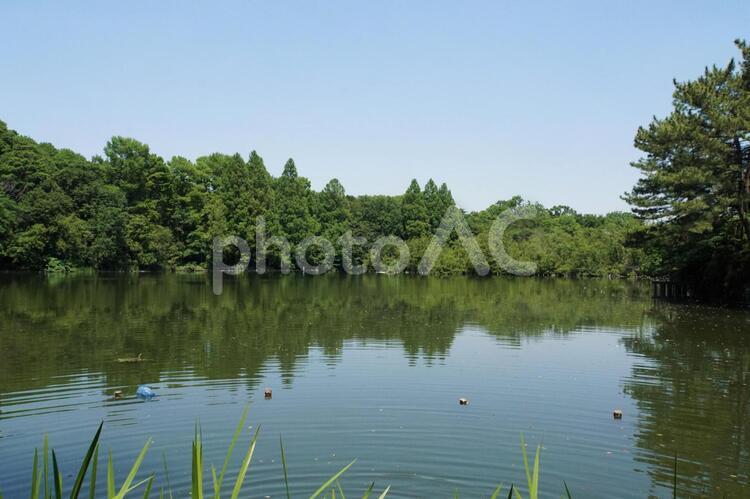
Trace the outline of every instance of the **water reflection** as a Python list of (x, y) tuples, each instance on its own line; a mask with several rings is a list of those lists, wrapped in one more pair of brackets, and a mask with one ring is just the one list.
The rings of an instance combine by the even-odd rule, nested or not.
[[(0, 459), (4, 461), (36, 438), (35, 424), (66, 429), (71, 449), (87, 439), (92, 422), (104, 416), (123, 455), (137, 446), (120, 427), (161, 434), (165, 447), (204, 410), (227, 406), (226, 410), (207, 412), (208, 420), (229, 428), (244, 401), (274, 379), (291, 393), (256, 411), (277, 422), (278, 431), (295, 437), (304, 481), (316, 482), (316, 449), (323, 434), (338, 442), (338, 449), (363, 458), (362, 480), (374, 474), (399, 487), (404, 497), (444, 492), (446, 483), (459, 484), (468, 497), (485, 491), (496, 480), (517, 477), (517, 436), (521, 430), (545, 440), (545, 484), (556, 498), (563, 478), (578, 489), (577, 497), (602, 497), (615, 482), (623, 497), (668, 496), (675, 451), (679, 458), (679, 487), (696, 495), (739, 497), (748, 494), (750, 343), (750, 316), (746, 312), (652, 303), (646, 286), (624, 281), (517, 279), (428, 278), (371, 276), (280, 277), (226, 279), (223, 295), (213, 296), (207, 276), (139, 275), (81, 276), (60, 279), (7, 275), (0, 284)], [(22, 491), (27, 468), (20, 465), (0, 473), (3, 490)], [(159, 402), (145, 406), (130, 398), (140, 383), (160, 383)], [(473, 390), (472, 412), (452, 413), (455, 392)], [(259, 462), (259, 493), (276, 493), (272, 471)], [(615, 404), (624, 405), (626, 419), (617, 425), (607, 416)], [(120, 365), (115, 358), (142, 354), (144, 363)], [(419, 456), (431, 452), (439, 464), (421, 463)], [(116, 388), (126, 393), (124, 401), (109, 400)], [(446, 433), (463, 442), (447, 444)], [(368, 440), (376, 429), (383, 441)]]
[(748, 495), (748, 468), (750, 464), (750, 416), (750, 318), (746, 312), (693, 306), (657, 304), (649, 310), (649, 323), (640, 334), (622, 339), (628, 350), (644, 357), (650, 362), (635, 364), (631, 379), (625, 383), (626, 391), (636, 399), (641, 413), (637, 436), (637, 445), (642, 451), (635, 458), (644, 464), (655, 483), (668, 484), (672, 483), (674, 466), (673, 453), (678, 456), (679, 489), (693, 494), (712, 497), (742, 497)]
[[(402, 277), (259, 278), (230, 281), (221, 297), (213, 296), (204, 276), (137, 276), (81, 277), (53, 280), (15, 276), (0, 286), (0, 319), (4, 325), (0, 348), (6, 359), (0, 366), (3, 392), (46, 386), (59, 376), (85, 368), (106, 374), (109, 385), (132, 385), (149, 378), (158, 378), (161, 371), (190, 367), (209, 379), (235, 378), (242, 372), (250, 381), (267, 359), (279, 361), (287, 383), (292, 381), (295, 363), (314, 345), (323, 348), (330, 362), (335, 362), (346, 339), (398, 341), (412, 361), (421, 357), (432, 360), (446, 356), (457, 330), (466, 323), (475, 323), (507, 342), (518, 344), (520, 337), (550, 331), (565, 333), (582, 326), (637, 326), (643, 309), (643, 289), (622, 282), (515, 279), (421, 279)], [(140, 354), (147, 358), (136, 375), (113, 362), (116, 357)]]

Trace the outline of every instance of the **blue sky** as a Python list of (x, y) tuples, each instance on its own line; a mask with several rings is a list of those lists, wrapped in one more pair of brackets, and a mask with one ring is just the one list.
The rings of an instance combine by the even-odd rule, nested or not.
[(460, 206), (473, 211), (516, 194), (548, 205), (567, 204), (580, 211), (601, 213), (628, 207), (618, 198), (638, 177), (628, 163), (639, 156), (631, 144), (637, 127), (670, 110), (673, 77), (682, 80), (698, 76), (707, 64), (724, 64), (737, 54), (732, 42), (737, 37), (750, 38), (750, 1), (537, 2), (305, 1), (167, 2), (3, 2), (0, 6), (0, 119), (24, 134), (90, 155), (99, 154), (111, 135), (128, 135), (147, 143), (165, 159), (177, 154), (193, 158), (213, 152), (259, 152), (276, 176), (290, 155), (317, 190), (336, 176), (351, 194), (403, 193), (411, 178), (447, 182)]

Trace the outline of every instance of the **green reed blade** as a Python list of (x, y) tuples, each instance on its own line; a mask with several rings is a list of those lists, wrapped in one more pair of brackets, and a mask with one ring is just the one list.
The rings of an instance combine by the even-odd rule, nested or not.
[(564, 486), (566, 494), (568, 499), (572, 499), (572, 495), (568, 487), (566, 482), (564, 480)]
[(115, 498), (115, 490), (114, 469), (111, 450), (108, 453), (107, 476), (107, 498), (111, 499)]
[(202, 436), (197, 423), (196, 426), (192, 452), (193, 456), (192, 461), (192, 497), (198, 499), (203, 499), (203, 475), (202, 452)]
[(56, 496), (56, 499), (62, 499), (62, 478), (60, 474), (57, 461), (56, 456), (54, 449), (50, 452), (52, 453), (53, 467), (53, 472), (54, 488)]
[(260, 431), (260, 426), (258, 426), (251, 441), (247, 452), (243, 461), (238, 475), (235, 484), (231, 497), (231, 499), (236, 499), (238, 498), (246, 476), (254, 451)]
[(134, 490), (140, 487), (140, 486), (148, 483), (151, 478), (152, 480), (153, 474), (148, 477), (138, 482), (130, 487), (121, 494), (123, 495), (118, 495), (118, 498), (122, 498)]
[(317, 497), (322, 493), (333, 483), (346, 471), (356, 462), (356, 458), (334, 475), (327, 481), (317, 490), (310, 496), (310, 499), (313, 499)]
[(291, 499), (290, 491), (289, 486), (287, 465), (283, 443), (281, 435), (279, 435), (279, 441), (281, 453), (281, 457), (283, 470), (285, 487), (287, 499)]
[[(166, 454), (164, 451), (163, 456), (163, 465), (165, 476), (165, 478), (170, 499), (173, 499), (171, 486), (170, 482), (168, 469), (167, 462)], [(160, 494), (160, 498), (163, 494), (163, 488)]]
[(135, 478), (139, 469), (152, 442), (152, 438), (149, 438), (141, 451), (138, 456), (117, 495), (116, 498), (120, 499), (124, 497), (126, 493), (132, 490), (131, 485)]
[(31, 499), (38, 499), (39, 493), (40, 482), (40, 478), (38, 474), (38, 449), (35, 449), (34, 454), (32, 473)]
[(96, 486), (98, 466), (99, 448), (98, 444), (95, 449), (94, 454), (92, 466), (92, 470), (90, 478), (89, 493), (89, 499), (95, 499), (96, 493)]
[(529, 467), (528, 459), (527, 455), (526, 444), (523, 434), (521, 434), (521, 445), (523, 462), (528, 486), (531, 492), (531, 486), (532, 480)]
[(42, 458), (43, 464), (43, 473), (44, 491), (44, 495), (45, 499), (51, 499), (51, 491), (49, 487), (49, 461), (48, 457), (49, 453), (49, 441), (48, 436), (46, 433), (43, 440), (43, 454)]
[(148, 480), (147, 486), (146, 487), (144, 493), (143, 499), (149, 499), (154, 479), (154, 475), (152, 474)]
[(219, 481), (217, 477), (216, 470), (214, 465), (211, 465), (211, 469), (212, 481), (214, 492), (214, 499), (220, 499), (220, 485)]
[(390, 484), (383, 492), (379, 497), (379, 499), (384, 499), (387, 495), (391, 487), (390, 488)]
[[(241, 416), (239, 423), (236, 428), (230, 443), (218, 480), (218, 488), (220, 489), (224, 479), (233, 450), (243, 430), (245, 422), (247, 418), (250, 406), (246, 405)], [(219, 497), (218, 492), (216, 494), (216, 499)]]
[(533, 480), (530, 486), (530, 499), (538, 499), (539, 473), (540, 475), (540, 462), (541, 444), (539, 444), (536, 449), (532, 479)]
[(85, 477), (94, 454), (95, 449), (97, 446), (103, 426), (103, 422), (101, 422), (95, 435), (92, 441), (81, 465), (73, 487), (71, 491), (70, 499), (77, 499)]
[(373, 482), (371, 482), (368, 488), (365, 492), (362, 497), (362, 499), (368, 499), (374, 488), (375, 483)]
[(491, 499), (496, 499), (498, 498), (502, 488), (503, 484), (501, 483), (494, 491), (490, 498)]
[(346, 499), (344, 492), (341, 486), (339, 481), (337, 479), (336, 483), (337, 489), (342, 499)]

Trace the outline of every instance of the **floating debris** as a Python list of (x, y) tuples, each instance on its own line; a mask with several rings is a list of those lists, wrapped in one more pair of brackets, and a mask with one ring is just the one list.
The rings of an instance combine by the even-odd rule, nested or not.
[(115, 360), (119, 363), (139, 363), (144, 361), (140, 352), (137, 357), (116, 358), (118, 359)]
[(136, 392), (136, 396), (140, 398), (147, 399), (151, 399), (156, 396), (155, 392), (148, 386), (144, 385), (142, 385), (137, 388)]
[(623, 418), (623, 411), (620, 409), (615, 409), (613, 412), (613, 418), (618, 420)]
[(264, 398), (267, 399), (271, 399), (272, 397), (272, 390), (269, 388), (265, 388), (264, 391)]
[(459, 405), (468, 405), (469, 402), (468, 399), (464, 398), (459, 398)]
[(115, 392), (114, 390), (113, 396), (115, 400), (119, 400), (123, 398), (123, 394), (122, 390), (116, 390)]

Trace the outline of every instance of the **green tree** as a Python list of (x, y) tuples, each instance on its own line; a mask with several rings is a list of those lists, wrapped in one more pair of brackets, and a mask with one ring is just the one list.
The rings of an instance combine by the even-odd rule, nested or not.
[[(180, 265), (204, 265), (210, 260), (213, 237), (231, 234), (245, 238), (254, 247), (256, 217), (264, 216), (268, 235), (286, 235), (294, 245), (309, 235), (320, 234), (334, 242), (350, 229), (354, 236), (363, 236), (371, 243), (383, 235), (404, 235), (411, 250), (410, 268), (414, 270), (447, 208), (455, 203), (447, 185), (428, 180), (423, 192), (415, 180), (403, 196), (348, 196), (340, 182), (334, 178), (318, 194), (311, 189), (309, 180), (299, 176), (292, 159), (277, 180), (269, 174), (260, 155), (253, 151), (246, 162), (239, 154), (212, 154), (193, 161), (177, 156), (167, 162), (151, 152), (148, 146), (131, 138), (115, 137), (106, 145), (104, 157), (86, 158), (72, 151), (38, 143), (0, 124), (0, 269), (38, 269), (89, 266), (97, 269), (170, 268)], [(569, 209), (557, 207), (548, 212), (539, 207), (539, 216), (531, 223), (516, 224), (508, 230), (506, 246), (516, 258), (538, 261), (541, 274), (629, 274), (643, 265), (653, 269), (658, 259), (623, 244), (627, 234), (643, 226), (630, 214), (580, 215)], [(487, 253), (487, 234), (494, 219), (505, 210), (526, 204), (520, 197), (497, 203), (483, 211), (466, 215), (470, 226), (479, 236), (480, 244)], [(471, 271), (471, 264), (463, 248), (452, 238), (434, 267), (435, 272), (451, 273)], [(368, 260), (368, 246), (356, 244), (353, 249), (356, 262)], [(313, 249), (308, 255), (312, 263), (322, 255)], [(269, 255), (272, 265), (280, 256), (272, 249)], [(385, 259), (396, 256), (387, 250)]]
[(431, 228), (434, 229), (438, 226), (445, 210), (442, 209), (442, 202), (438, 187), (431, 177), (425, 185), (423, 192), (424, 200)]
[(349, 202), (346, 196), (345, 189), (338, 179), (334, 178), (328, 182), (318, 196), (318, 202), (316, 203), (317, 219), (321, 227), (322, 235), (335, 243), (350, 227), (351, 212), (349, 206)]
[(281, 230), (283, 235), (287, 237), (292, 244), (296, 244), (306, 237), (317, 233), (319, 226), (311, 213), (312, 193), (309, 180), (298, 175), (294, 161), (290, 158), (285, 165), (281, 176), (276, 180), (275, 191), (277, 201), (276, 206)]
[(655, 271), (689, 281), (696, 285), (696, 292), (706, 291), (727, 296), (737, 296), (750, 279), (750, 223), (748, 219), (748, 204), (750, 200), (750, 49), (745, 42), (736, 41), (743, 58), (739, 65), (733, 60), (723, 67), (707, 68), (702, 76), (693, 81), (676, 82), (673, 97), (673, 110), (667, 118), (653, 120), (649, 126), (638, 130), (634, 143), (646, 155), (632, 165), (641, 171), (642, 177), (625, 199), (633, 205), (634, 212), (649, 223), (637, 239), (648, 251), (659, 256)]
[(419, 185), (414, 178), (402, 198), (403, 236), (408, 239), (423, 237), (429, 235), (430, 231), (430, 217)]

